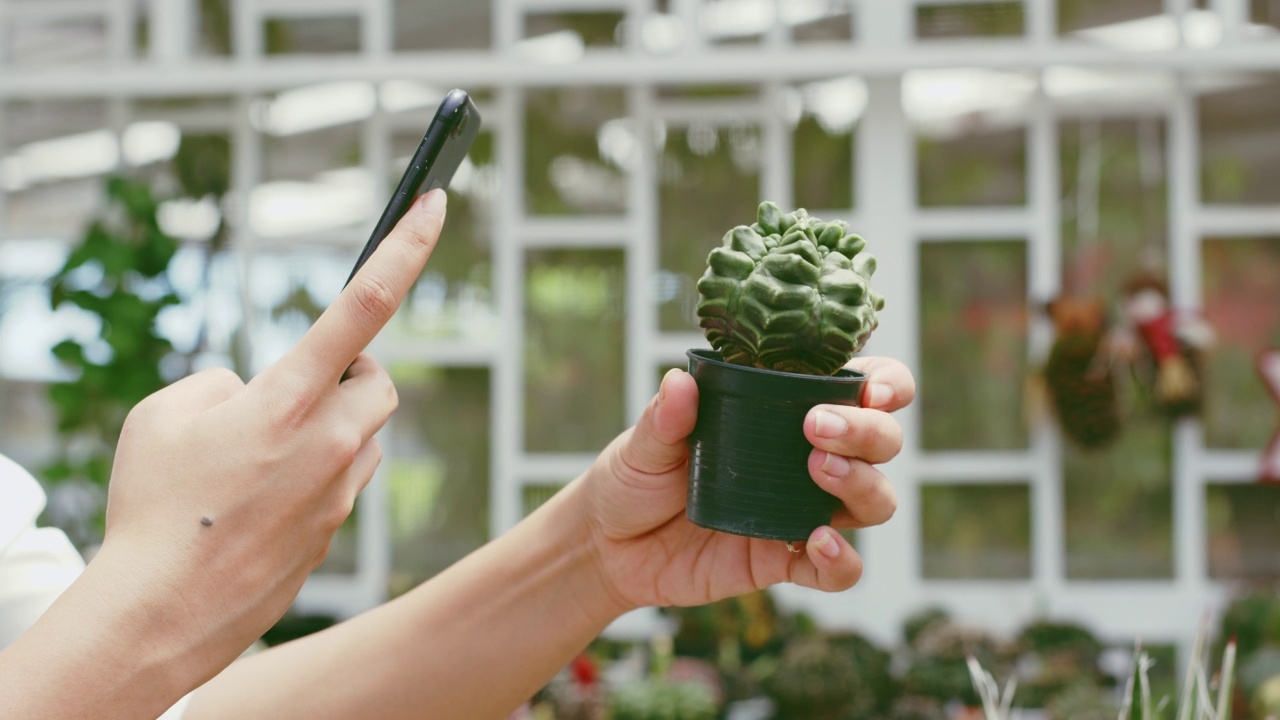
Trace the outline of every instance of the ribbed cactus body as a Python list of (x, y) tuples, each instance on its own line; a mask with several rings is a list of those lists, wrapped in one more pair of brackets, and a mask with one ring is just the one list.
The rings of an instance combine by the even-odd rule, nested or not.
[(877, 325), (877, 315), (885, 300), (868, 286), (876, 265), (875, 258), (864, 251), (866, 242), (841, 221), (824, 222), (810, 217), (803, 208), (784, 215), (774, 202), (761, 203), (756, 224), (736, 227), (725, 234), (723, 246), (713, 249), (708, 259), (708, 269), (697, 285), (700, 297), (697, 313), (709, 341), (727, 362), (780, 371), (818, 375), (833, 375), (859, 351)]

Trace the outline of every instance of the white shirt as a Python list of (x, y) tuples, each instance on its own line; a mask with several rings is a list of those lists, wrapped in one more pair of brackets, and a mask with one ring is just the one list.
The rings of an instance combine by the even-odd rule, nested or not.
[[(54, 528), (36, 528), (35, 521), (47, 502), (43, 489), (29, 473), (5, 456), (0, 455), (0, 651), (9, 646), (36, 621), (84, 569), (84, 561), (64, 533)], [(189, 695), (164, 714), (161, 720), (175, 720), (182, 717)]]

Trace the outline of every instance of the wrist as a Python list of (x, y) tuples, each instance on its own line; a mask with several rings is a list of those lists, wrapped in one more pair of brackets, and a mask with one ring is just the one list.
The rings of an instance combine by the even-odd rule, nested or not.
[(588, 501), (588, 489), (585, 478), (581, 477), (568, 485), (538, 510), (545, 518), (530, 517), (531, 520), (545, 520), (548, 526), (557, 529), (554, 543), (566, 556), (569, 570), (567, 576), (572, 593), (583, 613), (594, 623), (603, 628), (624, 614), (637, 608), (616, 586), (609, 571), (607, 544)]
[(85, 576), (95, 587), (105, 589), (100, 595), (104, 625), (119, 632), (121, 641), (134, 649), (140, 671), (144, 669), (148, 683), (179, 698), (217, 670), (204, 667), (201, 638), (206, 634), (205, 619), (197, 605), (200, 592), (185, 592), (182, 578), (178, 577), (162, 553), (143, 544), (117, 542), (105, 542), (85, 571)]
[(154, 585), (139, 585), (133, 555), (104, 547), (79, 577), (29, 629), (0, 656), (0, 696), (6, 697), (6, 710), (14, 711), (15, 716), (61, 718), (87, 717), (116, 718), (158, 716), (199, 682), (194, 653), (184, 646), (182, 636), (173, 634), (173, 612), (156, 593)]

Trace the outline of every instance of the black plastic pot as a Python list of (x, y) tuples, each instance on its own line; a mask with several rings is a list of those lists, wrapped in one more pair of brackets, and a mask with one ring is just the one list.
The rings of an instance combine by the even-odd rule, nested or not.
[(806, 540), (814, 529), (830, 522), (838, 499), (821, 489), (809, 475), (807, 462), (813, 447), (803, 433), (804, 417), (817, 404), (858, 405), (866, 375), (845, 369), (833, 376), (814, 376), (758, 369), (724, 362), (717, 351), (689, 350), (689, 369), (699, 388), (698, 422), (690, 438), (689, 483), (686, 515), (692, 522), (707, 528), (751, 537), (789, 541)]

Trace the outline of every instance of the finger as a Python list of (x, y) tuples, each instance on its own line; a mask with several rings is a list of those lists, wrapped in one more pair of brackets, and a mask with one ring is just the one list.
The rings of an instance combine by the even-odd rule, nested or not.
[(383, 456), (381, 446), (376, 439), (370, 438), (359, 449), (351, 465), (345, 475), (345, 484), (352, 502), (368, 484), (372, 478)]
[(851, 458), (857, 458), (873, 463), (882, 463), (891, 460), (901, 450), (903, 439), (901, 427), (895, 418), (886, 412), (864, 408), (833, 405), (819, 405), (810, 410), (804, 421), (804, 433), (814, 447)]
[(207, 409), (227, 400), (244, 388), (244, 382), (232, 371), (225, 368), (211, 368), (190, 375), (173, 383), (149, 397), (147, 401), (172, 412), (189, 414)]
[(346, 380), (340, 383), (338, 390), (342, 416), (358, 427), (362, 441), (367, 441), (383, 426), (398, 406), (398, 395), (389, 375), (373, 358), (365, 354), (360, 354), (352, 365)]
[[(853, 587), (861, 577), (863, 569), (862, 559), (847, 541), (832, 528), (824, 526), (813, 531), (804, 545), (804, 554), (795, 556), (791, 561), (790, 572), (790, 581), (796, 584), (829, 592), (843, 591)], [(788, 552), (780, 547), (778, 552)]]
[(862, 527), (882, 524), (892, 517), (897, 507), (897, 496), (892, 484), (882, 472), (867, 462), (816, 449), (809, 457), (809, 471), (815, 482), (824, 490), (840, 499), (843, 504), (843, 511), (833, 518), (833, 526)]
[(902, 362), (886, 357), (856, 357), (845, 367), (868, 374), (868, 381), (863, 392), (861, 403), (865, 407), (891, 412), (903, 408), (914, 400), (916, 390), (915, 381), (909, 369)]
[(617, 456), (628, 471), (643, 474), (662, 474), (680, 467), (687, 459), (688, 452), (686, 440), (696, 424), (698, 394), (697, 387), (691, 375), (679, 369), (672, 369), (664, 377), (658, 394), (645, 410), (642, 416), (623, 443)]
[(446, 200), (443, 190), (433, 190), (418, 200), (390, 233), (332, 305), (326, 310), (293, 350), (276, 364), (278, 371), (300, 377), (312, 386), (336, 383), (351, 363), (390, 319), (420, 274), (439, 237), (446, 214)]

